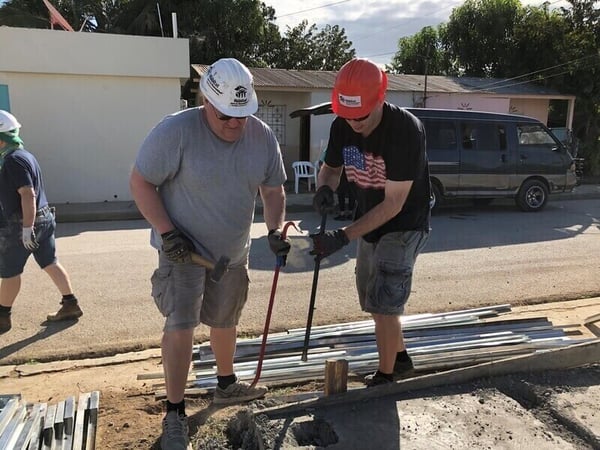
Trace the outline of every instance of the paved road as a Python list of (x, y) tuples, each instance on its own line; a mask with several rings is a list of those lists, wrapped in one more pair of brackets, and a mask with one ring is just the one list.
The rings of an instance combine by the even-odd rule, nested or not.
[[(432, 218), (432, 236), (425, 251), (419, 258), (407, 313), (431, 312), (462, 309), (491, 304), (517, 304), (600, 296), (600, 202), (596, 199), (553, 200), (543, 212), (530, 214), (517, 211), (512, 203), (492, 205), (485, 208), (460, 207), (445, 208)], [(22, 291), (13, 309), (13, 330), (0, 338), (0, 364), (16, 362), (111, 354), (158, 345), (163, 321), (151, 301), (149, 279), (156, 263), (156, 253), (148, 246), (149, 228), (144, 220), (59, 224), (57, 247), (60, 259), (69, 272), (85, 313), (78, 323), (56, 325), (43, 323), (46, 313), (58, 306), (58, 297), (48, 278), (30, 260), (24, 274)], [(305, 235), (290, 231), (294, 249), (287, 266), (280, 275), (271, 329), (282, 330), (305, 325), (314, 265), (308, 254), (309, 242)], [(355, 244), (322, 262), (314, 324), (333, 323), (366, 318), (357, 305), (353, 280)], [(265, 226), (258, 215), (253, 230), (253, 250), (250, 263), (252, 283), (249, 302), (242, 317), (241, 332), (256, 334), (262, 332), (271, 287), (274, 260), (267, 247)], [(291, 213), (289, 219), (295, 221), (305, 233), (317, 227), (318, 218), (312, 213)], [(197, 339), (205, 341), (208, 329), (201, 327), (197, 329)], [(343, 223), (331, 221), (330, 227)]]

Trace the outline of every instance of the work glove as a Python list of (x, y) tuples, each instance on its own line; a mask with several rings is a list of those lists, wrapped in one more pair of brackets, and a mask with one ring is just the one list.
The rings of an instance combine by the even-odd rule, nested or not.
[(171, 261), (177, 263), (187, 263), (191, 262), (191, 253), (194, 249), (194, 243), (178, 229), (175, 229), (168, 232), (161, 234), (162, 242), (162, 250), (165, 256)]
[(283, 237), (279, 229), (274, 229), (269, 231), (268, 236), (268, 240), (271, 251), (277, 256), (278, 264), (280, 267), (285, 266), (287, 257), (291, 247), (289, 239)]
[(313, 240), (314, 249), (309, 254), (319, 256), (323, 258), (328, 256), (339, 250), (349, 243), (348, 237), (343, 229), (339, 229), (335, 230), (330, 230), (323, 233), (310, 234), (310, 236)]
[(33, 251), (40, 247), (36, 239), (35, 233), (33, 227), (23, 227), (22, 232), (22, 241), (25, 248), (30, 251)]
[(317, 191), (313, 198), (313, 206), (315, 210), (319, 215), (330, 214), (334, 212), (335, 210), (334, 191), (327, 185), (322, 185)]

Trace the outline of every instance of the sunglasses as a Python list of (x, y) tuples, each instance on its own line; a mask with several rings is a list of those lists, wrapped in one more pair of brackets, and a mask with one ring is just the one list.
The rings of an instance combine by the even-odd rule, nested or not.
[(221, 114), (215, 107), (211, 105), (215, 115), (217, 119), (226, 122), (224, 121), (229, 121), (233, 119), (242, 120), (248, 119), (247, 118), (247, 116), (239, 117), (235, 117), (227, 115)]
[(358, 118), (353, 119), (347, 118), (342, 118), (347, 121), (362, 122), (368, 119), (371, 113), (370, 113), (366, 115)]

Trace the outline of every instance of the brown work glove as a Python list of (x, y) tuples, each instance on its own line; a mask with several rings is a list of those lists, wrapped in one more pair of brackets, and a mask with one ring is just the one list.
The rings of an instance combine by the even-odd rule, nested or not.
[(176, 263), (187, 263), (191, 262), (191, 253), (194, 249), (194, 243), (178, 229), (175, 229), (168, 232), (161, 234), (162, 241), (162, 251), (169, 260)]

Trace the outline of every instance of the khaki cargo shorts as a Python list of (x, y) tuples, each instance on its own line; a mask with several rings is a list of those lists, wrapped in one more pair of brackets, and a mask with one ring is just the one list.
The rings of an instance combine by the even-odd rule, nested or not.
[(429, 236), (429, 231), (405, 231), (385, 234), (377, 243), (368, 243), (363, 239), (359, 240), (357, 248), (356, 281), (360, 305), (363, 311), (371, 313), (390, 315), (398, 315), (403, 314), (405, 305), (410, 295), (414, 264), (419, 253), (426, 243)]
[(237, 325), (248, 296), (249, 279), (247, 267), (230, 268), (217, 284), (210, 280), (206, 269), (193, 263), (185, 264), (176, 264), (160, 254), (159, 259), (159, 266), (151, 276), (152, 290), (152, 296), (161, 314), (166, 318), (165, 322), (164, 331), (194, 328), (201, 323), (214, 328), (231, 328)]

